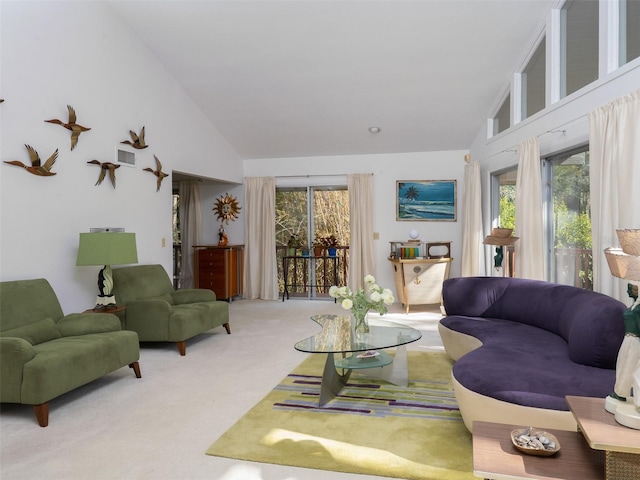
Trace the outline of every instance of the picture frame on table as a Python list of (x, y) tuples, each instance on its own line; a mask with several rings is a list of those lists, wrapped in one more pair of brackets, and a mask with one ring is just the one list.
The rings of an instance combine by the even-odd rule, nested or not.
[(457, 180), (396, 180), (396, 221), (457, 221)]

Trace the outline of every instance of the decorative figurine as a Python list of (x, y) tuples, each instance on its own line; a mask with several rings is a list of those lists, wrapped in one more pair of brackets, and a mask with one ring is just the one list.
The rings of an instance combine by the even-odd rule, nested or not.
[(226, 246), (228, 242), (228, 239), (223, 226), (221, 223), (218, 233), (219, 239), (218, 246)]
[(131, 130), (129, 131), (132, 141), (127, 140), (120, 143), (127, 144), (131, 146), (136, 149), (143, 149), (149, 147), (145, 142), (145, 126), (143, 126), (140, 132), (139, 137), (135, 132)]
[(27, 170), (28, 172), (38, 176), (51, 176), (56, 175), (56, 172), (51, 172), (51, 168), (56, 162), (58, 155), (58, 149), (48, 158), (44, 165), (41, 165), (41, 160), (37, 151), (27, 144), (25, 146), (29, 153), (31, 162), (31, 166), (27, 166), (19, 161), (5, 161), (4, 163), (21, 167)]
[(71, 150), (73, 150), (77, 144), (79, 136), (82, 132), (87, 131), (92, 129), (83, 126), (76, 123), (76, 114), (74, 108), (67, 104), (68, 114), (68, 122), (66, 123), (58, 119), (46, 120), (44, 122), (58, 124), (71, 131)]
[(145, 168), (142, 170), (147, 171), (153, 173), (157, 178), (157, 186), (156, 191), (159, 191), (161, 186), (162, 181), (164, 178), (170, 176), (162, 171), (162, 165), (158, 158), (154, 154), (154, 156), (156, 163), (156, 171), (151, 168)]
[(116, 183), (115, 170), (121, 166), (108, 162), (101, 162), (95, 159), (86, 163), (93, 164), (101, 166), (100, 174), (98, 180), (95, 185), (100, 185), (104, 179), (108, 171), (109, 177), (114, 189), (116, 188)]

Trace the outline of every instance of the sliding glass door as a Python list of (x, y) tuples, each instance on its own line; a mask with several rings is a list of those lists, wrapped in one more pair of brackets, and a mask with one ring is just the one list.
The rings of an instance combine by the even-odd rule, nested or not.
[(334, 284), (345, 285), (348, 260), (349, 230), (349, 210), (348, 193), (346, 187), (326, 187), (310, 186), (281, 188), (276, 189), (276, 232), (279, 284), (281, 294), (285, 292), (290, 296), (310, 298), (328, 297), (328, 288)]

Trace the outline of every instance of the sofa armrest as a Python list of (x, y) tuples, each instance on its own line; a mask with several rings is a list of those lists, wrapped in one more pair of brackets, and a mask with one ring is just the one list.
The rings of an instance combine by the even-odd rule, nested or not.
[(174, 303), (177, 305), (183, 304), (203, 302), (216, 301), (217, 298), (215, 294), (212, 290), (204, 289), (182, 289), (174, 292), (173, 297)]
[(125, 315), (125, 329), (132, 330), (138, 333), (140, 341), (167, 341), (169, 332), (169, 320), (173, 312), (173, 305), (161, 298), (154, 298), (150, 299), (138, 300), (128, 303)]
[(64, 317), (57, 322), (58, 329), (63, 337), (118, 331), (121, 330), (121, 324), (119, 319), (115, 314), (103, 313), (98, 314), (92, 313), (74, 313)]
[(35, 351), (32, 345), (27, 341), (21, 338), (13, 337), (0, 337), (0, 402), (20, 403), (21, 399), (21, 392), (23, 369), (23, 365), (35, 357)]

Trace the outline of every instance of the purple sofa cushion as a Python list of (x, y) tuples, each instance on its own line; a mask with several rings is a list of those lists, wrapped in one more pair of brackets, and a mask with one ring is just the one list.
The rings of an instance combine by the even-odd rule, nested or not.
[(569, 357), (572, 361), (585, 365), (602, 368), (615, 368), (617, 353), (624, 335), (624, 323), (621, 318), (626, 306), (622, 303), (610, 297), (597, 293), (569, 286), (533, 280), (499, 277), (463, 277), (450, 279), (444, 282), (443, 291), (443, 299), (444, 307), (448, 315), (503, 319), (539, 328), (559, 336), (567, 342)]
[(568, 395), (604, 397), (611, 392), (615, 381), (615, 370), (590, 367), (576, 363), (570, 359), (568, 345), (562, 337), (537, 327), (502, 319), (458, 316), (444, 317), (441, 322), (449, 329), (471, 335), (482, 341), (483, 346), (463, 356), (453, 365), (453, 377), (466, 388), (479, 394), (507, 402), (526, 406), (556, 410), (569, 410), (564, 397)]

